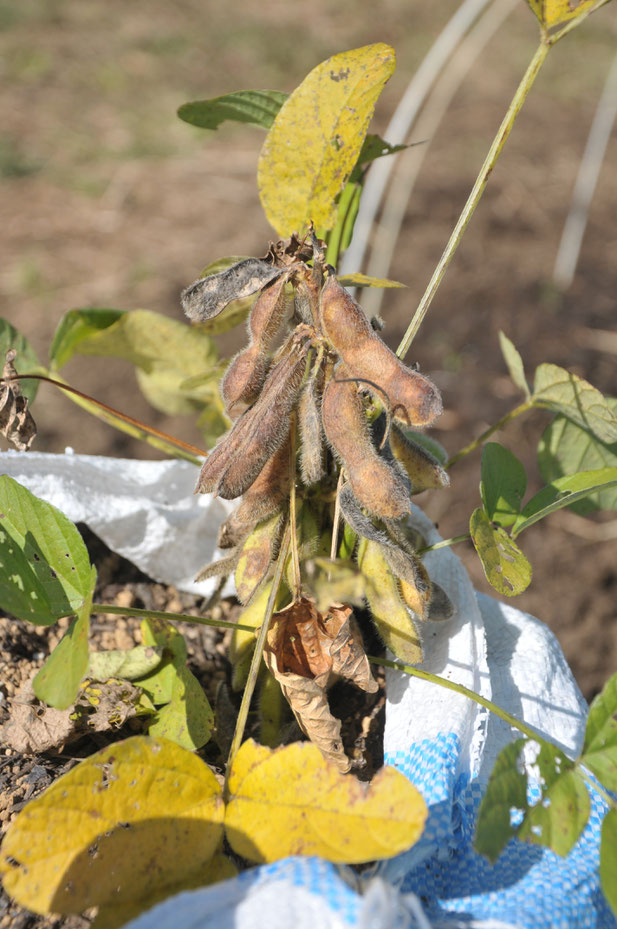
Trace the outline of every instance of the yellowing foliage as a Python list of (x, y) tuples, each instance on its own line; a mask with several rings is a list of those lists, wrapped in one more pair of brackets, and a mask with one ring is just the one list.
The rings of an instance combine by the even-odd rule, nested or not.
[(279, 235), (284, 236), (295, 230), (301, 230), (310, 219), (321, 232), (333, 228), (337, 215), (336, 197), (342, 190), (357, 160), (377, 99), (395, 67), (395, 54), (391, 47), (378, 43), (335, 55), (318, 65), (288, 98), (277, 115), (263, 146), (258, 165), (258, 183), (261, 202), (268, 219)]
[(392, 857), (413, 845), (421, 834), (427, 814), (424, 799), (403, 774), (392, 768), (383, 768), (368, 786), (351, 776), (341, 774), (333, 764), (328, 763), (315, 745), (308, 743), (296, 743), (273, 751), (248, 740), (242, 745), (232, 764), (225, 824), (227, 839), (238, 854), (257, 862), (270, 862), (289, 855), (318, 855), (334, 862), (354, 863)]
[[(90, 907), (112, 905), (124, 922), (124, 905), (140, 909), (150, 906), (152, 901), (195, 884), (196, 878), (212, 858), (222, 838), (224, 808), (219, 784), (209, 768), (196, 756), (169, 741), (136, 736), (94, 754), (55, 782), (46, 792), (29, 804), (7, 831), (0, 856), (0, 870), (7, 893), (29, 909), (39, 913), (79, 913)], [(102, 923), (109, 926), (120, 924), (112, 918)]]

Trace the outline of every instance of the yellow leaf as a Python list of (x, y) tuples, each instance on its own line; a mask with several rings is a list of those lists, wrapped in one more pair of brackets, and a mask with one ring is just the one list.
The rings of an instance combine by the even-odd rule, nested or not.
[[(246, 682), (255, 641), (255, 634), (247, 631), (238, 629), (233, 631), (229, 652), (229, 659), (233, 667), (232, 682), (232, 687), (235, 692), (241, 690)], [(238, 622), (244, 625), (254, 626), (256, 630), (262, 624), (264, 617), (272, 585), (268, 584), (255, 596), (250, 605), (238, 616)]]
[(266, 577), (276, 553), (282, 521), (280, 512), (276, 512), (273, 516), (258, 524), (243, 544), (240, 556), (235, 571), (235, 583), (238, 597), (243, 604), (248, 604)]
[(388, 648), (400, 659), (410, 664), (419, 664), (423, 658), (421, 641), (411, 613), (402, 602), (397, 585), (397, 581), (392, 575), (379, 543), (363, 540), (358, 549), (358, 563), (366, 579), (366, 596), (379, 633)]
[(219, 784), (209, 768), (195, 755), (168, 741), (139, 736), (114, 744), (88, 758), (54, 783), (47, 791), (26, 806), (6, 833), (0, 856), (0, 868), (6, 892), (34, 912), (74, 914), (94, 906), (107, 907), (142, 902), (145, 909), (153, 895), (165, 890), (170, 894), (194, 883), (196, 877), (212, 857), (222, 838), (223, 804)]
[(596, 4), (598, 0), (528, 0), (529, 5), (541, 23), (548, 28), (560, 25), (570, 20), (575, 19), (587, 12)]
[(326, 762), (318, 748), (310, 743), (295, 743), (273, 751), (250, 740), (242, 745), (233, 761), (229, 782), (230, 799), (226, 808), (225, 827), (228, 840), (238, 854), (257, 862), (271, 862), (290, 855), (317, 855), (333, 862), (355, 863), (391, 857), (412, 846), (421, 835), (427, 813), (424, 799), (403, 774), (392, 768), (383, 768), (369, 785), (349, 775), (342, 775), (333, 764)]
[(393, 48), (383, 44), (374, 44), (333, 56), (317, 66), (283, 104), (267, 136), (259, 158), (258, 181), (261, 202), (268, 219), (281, 237), (303, 228), (310, 219), (322, 231), (332, 228), (337, 218), (336, 198), (345, 185), (358, 158), (377, 99), (396, 65)]

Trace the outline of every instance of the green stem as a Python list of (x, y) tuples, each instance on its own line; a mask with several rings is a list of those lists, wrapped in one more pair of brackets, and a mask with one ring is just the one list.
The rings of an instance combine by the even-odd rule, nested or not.
[(463, 534), (444, 540), (417, 550), (416, 555), (420, 556), (428, 552), (451, 546), (470, 539), (471, 537), (470, 533), (463, 533)]
[(517, 729), (531, 739), (541, 742), (549, 742), (546, 738), (529, 726), (489, 700), (459, 684), (415, 667), (383, 658), (368, 656), (368, 660), (373, 664), (386, 666), (400, 671), (450, 690), (468, 698), (489, 710), (511, 726)]
[(535, 406), (534, 402), (532, 397), (519, 405), (508, 413), (492, 426), (486, 430), (478, 437), (449, 459), (445, 466), (446, 469), (451, 468), (453, 464), (478, 448), (494, 433), (501, 429), (514, 419)]
[(342, 241), (348, 213), (353, 203), (357, 185), (352, 183), (348, 183), (341, 194), (338, 209), (337, 220), (336, 224), (329, 234), (326, 255), (326, 263), (331, 265), (336, 268), (339, 260)]
[(238, 751), (242, 742), (251, 701), (260, 669), (266, 637), (275, 608), (276, 600), (283, 576), (291, 542), (291, 526), (288, 522), (282, 545), (278, 556), (276, 568), (262, 624), (259, 631), (239, 711), (226, 769), (225, 794), (228, 794), (228, 780), (234, 758)]
[(502, 123), (494, 139), (467, 201), (411, 322), (397, 350), (397, 355), (401, 358), (405, 357), (432, 301), (487, 184), (490, 175), (509, 135), (515, 120), (550, 49), (549, 40), (543, 39), (537, 49), (524, 76), (517, 89)]
[(228, 629), (255, 632), (255, 627), (244, 624), (195, 616), (194, 615), (144, 609), (130, 608), (107, 604), (92, 603), (92, 613), (105, 613), (117, 615), (168, 620), (174, 622), (184, 622)]

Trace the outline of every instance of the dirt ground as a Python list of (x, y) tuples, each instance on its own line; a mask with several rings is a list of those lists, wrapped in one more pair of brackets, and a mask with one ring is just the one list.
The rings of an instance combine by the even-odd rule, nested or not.
[[(377, 9), (367, 2), (314, 3), (302, 11), (290, 4), (245, 2), (232, 17), (227, 3), (180, 0), (176, 3), (60, 0), (2, 0), (0, 10), (4, 86), (0, 138), (0, 243), (4, 261), (0, 273), (0, 314), (22, 331), (44, 360), (55, 327), (66, 309), (85, 306), (146, 307), (181, 319), (178, 295), (208, 261), (227, 254), (261, 254), (272, 235), (258, 201), (254, 170), (263, 135), (256, 128), (224, 128), (209, 135), (178, 121), (174, 111), (183, 102), (247, 87), (291, 90), (312, 66), (336, 51), (376, 41), (392, 43), (400, 64), (377, 107), (376, 128), (383, 130), (409, 79), (456, 4), (388, 1)], [(519, 402), (498, 349), (498, 330), (503, 329), (521, 350), (529, 377), (539, 362), (550, 361), (567, 367), (610, 395), (617, 395), (615, 350), (589, 348), (588, 329), (613, 329), (617, 288), (617, 138), (611, 137), (573, 285), (562, 295), (551, 283), (552, 268), (578, 165), (615, 43), (617, 8), (612, 4), (554, 49), (537, 82), (414, 347), (414, 357), (443, 390), (445, 412), (433, 432), (452, 454)], [(430, 145), (389, 271), (409, 289), (387, 293), (382, 310), (388, 344), (396, 346), (447, 239), (488, 146), (536, 43), (536, 25), (522, 1), (463, 81)], [(529, 531), (520, 541), (534, 568), (534, 582), (515, 603), (545, 620), (557, 634), (588, 699), (617, 667), (617, 533), (611, 513), (585, 521), (563, 511)], [(42, 388), (34, 409), (41, 430), (36, 449), (61, 452), (67, 444), (85, 453), (150, 457), (158, 453), (97, 422), (50, 388)], [(199, 445), (199, 435), (189, 419), (168, 419), (145, 404), (128, 366), (97, 359), (71, 361), (63, 373), (72, 384), (130, 413)], [(445, 537), (462, 533), (478, 500), (479, 458), (476, 454), (453, 468), (451, 489), (420, 500)], [(534, 451), (547, 417), (538, 412), (513, 424), (499, 438), (523, 459), (530, 473), (530, 493), (540, 485)], [(469, 545), (457, 547), (479, 589), (489, 589)], [(236, 349), (237, 334), (220, 338), (223, 354)]]

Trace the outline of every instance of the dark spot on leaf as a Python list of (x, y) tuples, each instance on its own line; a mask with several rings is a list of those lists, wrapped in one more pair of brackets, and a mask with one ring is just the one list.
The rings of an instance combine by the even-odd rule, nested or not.
[(330, 71), (330, 77), (334, 82), (338, 82), (342, 80), (345, 80), (349, 77), (350, 71), (349, 67), (345, 69), (340, 69), (338, 72)]
[(57, 579), (57, 575), (54, 569), (50, 569), (50, 574), (53, 579)]
[(34, 551), (33, 556), (34, 561), (39, 562), (40, 560), (40, 558), (36, 552), (35, 553)]

